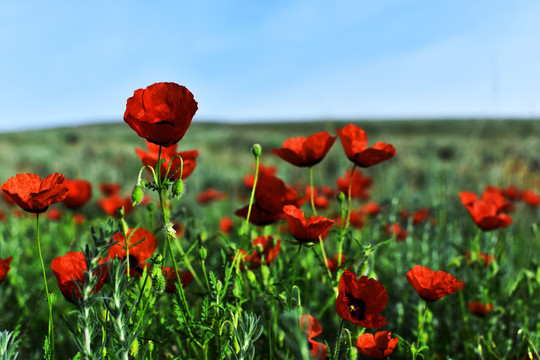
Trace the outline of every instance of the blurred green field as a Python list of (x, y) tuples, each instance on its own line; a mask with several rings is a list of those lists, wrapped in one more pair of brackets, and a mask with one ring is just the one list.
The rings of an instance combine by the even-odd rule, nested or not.
[[(501, 310), (493, 317), (464, 326), (460, 313), (460, 296), (455, 295), (433, 305), (433, 324), (428, 333), (431, 339), (441, 336), (433, 346), (431, 355), (462, 348), (462, 337), (480, 334), (502, 347), (507, 342), (509, 353), (519, 353), (526, 345), (516, 333), (519, 328), (525, 329), (533, 339), (540, 339), (539, 300), (536, 296), (540, 290), (538, 210), (519, 205), (510, 228), (480, 235), (466, 210), (459, 201), (458, 194), (462, 189), (481, 194), (486, 184), (504, 187), (510, 185), (538, 191), (540, 184), (540, 120), (401, 120), (397, 121), (362, 121), (355, 123), (366, 131), (370, 146), (379, 140), (393, 144), (397, 150), (396, 158), (362, 171), (372, 178), (371, 199), (383, 205), (383, 214), (355, 235), (364, 244), (376, 244), (387, 239), (381, 225), (396, 221), (399, 209), (415, 210), (421, 207), (428, 207), (438, 224), (411, 228), (406, 241), (383, 246), (369, 262), (369, 269), (388, 289), (390, 299), (384, 314), (390, 322), (386, 329), (413, 341), (417, 323), (417, 296), (403, 276), (415, 264), (424, 264), (436, 269), (453, 270), (457, 278), (478, 279), (466, 288), (466, 298), (479, 296), (488, 289), (494, 301)], [(145, 149), (145, 143), (124, 123), (0, 134), (0, 182), (20, 172), (31, 172), (44, 176), (56, 171), (72, 178), (85, 178), (94, 184), (94, 200), (83, 209), (89, 220), (84, 229), (76, 228), (66, 220), (59, 223), (47, 222), (42, 225), (43, 242), (46, 246), (45, 263), (89, 240), (88, 229), (93, 220), (106, 218), (95, 203), (99, 195), (97, 184), (104, 182), (121, 182), (126, 192), (135, 184), (141, 164), (134, 151), (135, 146)], [(349, 122), (322, 121), (312, 122), (249, 124), (230, 124), (194, 122), (178, 145), (180, 151), (197, 149), (199, 153), (196, 170), (185, 182), (186, 194), (179, 202), (196, 226), (186, 232), (186, 241), (195, 241), (203, 232), (210, 250), (220, 248), (216, 223), (222, 215), (230, 215), (239, 225), (242, 221), (233, 215), (235, 210), (245, 205), (236, 195), (247, 193), (241, 182), (244, 175), (253, 172), (254, 161), (250, 148), (258, 142), (263, 148), (262, 164), (276, 166), (280, 178), (291, 184), (308, 184), (308, 169), (296, 168), (271, 153), (271, 149), (279, 147), (286, 138), (306, 135), (325, 130), (333, 134)], [(10, 219), (0, 225), (0, 258), (14, 253), (14, 266), (20, 265), (9, 280), (10, 285), (31, 283), (32, 273), (37, 277), (32, 219)], [(305, 310), (317, 316), (325, 329), (327, 342), (332, 346), (339, 323), (332, 303), (323, 303), (330, 285), (313, 274), (307, 274), (302, 285)], [(351, 167), (338, 139), (326, 158), (314, 168), (315, 185), (331, 185)], [(470, 248), (474, 238), (482, 251), (493, 254), (501, 265), (485, 272), (481, 269), (464, 266), (463, 252)], [(12, 305), (22, 310), (42, 289), (37, 279), (27, 290), (0, 287), (0, 299), (5, 295)], [(30, 325), (37, 306), (26, 309), (20, 317), (16, 311), (2, 319), (0, 329), (13, 329), (17, 323), (28, 336), (38, 324)], [(228, 192), (229, 200), (204, 207), (195, 203), (195, 194), (209, 187)], [(281, 257), (291, 259), (294, 252), (290, 244), (284, 244)], [(138, 212), (133, 220), (149, 227), (145, 213)], [(216, 269), (221, 267), (218, 254), (208, 262)], [(266, 312), (258, 297), (251, 309)], [(69, 310), (71, 305), (61, 301), (56, 311)], [(305, 258), (303, 268), (313, 268), (313, 258)], [(328, 254), (334, 254), (336, 244), (328, 240)], [(46, 321), (45, 304), (41, 303), (41, 321)], [(31, 267), (23, 267), (24, 261), (33, 261)], [(288, 265), (279, 263), (277, 273)], [(66, 341), (65, 335), (59, 335), (59, 342)], [(464, 359), (463, 354), (447, 358)], [(318, 266), (316, 275), (325, 274)], [(58, 292), (53, 279), (51, 288)], [(467, 346), (477, 346), (476, 339)], [(28, 247), (22, 243), (27, 237)]]

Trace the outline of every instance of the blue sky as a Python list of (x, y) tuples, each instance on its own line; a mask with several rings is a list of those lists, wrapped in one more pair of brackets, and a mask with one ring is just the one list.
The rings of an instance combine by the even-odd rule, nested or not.
[(172, 81), (189, 87), (199, 104), (198, 120), (244, 121), (353, 118), (470, 117), (540, 117), (540, 20), (540, 2), (536, 0), (418, 1), (389, 0), (321, 1), (315, 0), (233, 1), (14, 1), (0, 0), (0, 131), (65, 126), (104, 121), (122, 121), (126, 100), (135, 90), (160, 81)]

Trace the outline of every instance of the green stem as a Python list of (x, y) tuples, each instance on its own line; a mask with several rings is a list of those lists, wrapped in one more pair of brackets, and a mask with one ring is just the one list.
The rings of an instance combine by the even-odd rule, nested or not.
[(254, 200), (256, 187), (258, 179), (259, 167), (259, 156), (255, 156), (256, 162), (256, 167), (255, 172), (254, 181), (250, 198), (250, 200), (248, 208), (248, 212), (246, 218), (245, 224), (241, 235), (245, 235), (247, 231), (248, 226), (252, 207)]
[(314, 199), (314, 194), (315, 190), (314, 188), (313, 173), (313, 169), (310, 165), (309, 170), (310, 190), (310, 197), (311, 205), (314, 216), (317, 216), (317, 214)]
[(40, 259), (42, 269), (47, 301), (49, 309), (49, 316), (48, 335), (48, 339), (52, 353), (52, 359), (56, 358), (55, 357), (54, 338), (54, 328), (52, 312), (52, 304), (49, 292), (48, 287), (45, 269), (42, 255), (40, 243), (39, 220), (39, 215), (40, 214), (36, 213), (36, 223), (37, 243), (38, 251)]
[(205, 281), (208, 292), (211, 292), (211, 289), (209, 283), (204, 260), (201, 260), (201, 264)]
[(290, 292), (289, 307), (289, 309), (292, 309), (293, 293), (295, 280), (296, 276), (296, 272), (297, 264), (299, 259), (299, 255), (302, 247), (301, 243), (299, 246), (298, 244), (298, 250), (295, 257), (294, 262), (292, 277)]
[(341, 334), (343, 329), (344, 323), (344, 319), (341, 319), (340, 326), (337, 337), (336, 344), (332, 358), (332, 360), (336, 360), (337, 358), (338, 352), (339, 354), (340, 342)]
[(422, 334), (423, 328), (427, 314), (428, 310), (427, 302), (424, 302), (424, 309), (423, 313), (418, 329), (418, 336), (416, 346), (416, 350), (413, 356), (413, 360), (415, 360), (419, 354), (418, 350), (420, 347), (421, 336)]

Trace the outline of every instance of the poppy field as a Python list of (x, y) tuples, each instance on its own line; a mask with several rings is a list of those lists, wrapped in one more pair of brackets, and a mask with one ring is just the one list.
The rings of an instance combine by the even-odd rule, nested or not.
[(173, 83), (156, 83), (127, 95), (124, 123), (6, 134), (0, 134), (1, 181), (0, 228), (0, 358), (11, 359), (540, 359), (540, 250), (538, 224), (540, 196), (540, 124), (533, 120), (322, 121), (306, 123), (230, 124), (191, 122), (201, 104), (187, 88)]

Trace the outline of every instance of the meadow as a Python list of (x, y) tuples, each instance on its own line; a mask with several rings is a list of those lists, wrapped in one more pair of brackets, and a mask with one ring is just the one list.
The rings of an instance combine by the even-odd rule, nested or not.
[[(84, 223), (75, 223), (73, 211), (58, 203), (40, 217), (40, 237), (49, 290), (52, 294), (56, 359), (313, 359), (370, 359), (355, 349), (359, 335), (385, 330), (400, 338), (390, 359), (540, 359), (540, 288), (538, 206), (514, 199), (510, 226), (483, 232), (474, 222), (458, 195), (464, 190), (480, 195), (487, 185), (540, 192), (540, 120), (402, 120), (398, 121), (331, 121), (243, 124), (227, 124), (194, 121), (178, 145), (178, 151), (198, 150), (195, 171), (184, 181), (182, 195), (177, 199), (169, 198), (167, 214), (183, 228), (176, 231), (173, 251), (165, 245), (170, 229), (163, 222), (158, 194), (145, 187), (146, 200), (123, 219), (106, 214), (99, 204), (101, 183), (121, 183), (121, 195), (129, 195), (136, 183), (142, 164), (134, 148), (146, 149), (146, 143), (123, 123), (0, 134), (0, 182), (25, 171), (44, 177), (56, 171), (70, 179), (86, 179), (92, 184), (92, 199), (77, 212), (84, 215)], [(352, 166), (338, 138), (324, 159), (312, 168), (314, 185), (322, 196), (324, 184), (331, 190), (316, 213), (336, 221), (322, 242), (296, 245), (284, 218), (265, 226), (249, 225), (234, 212), (250, 203), (251, 188), (244, 183), (246, 175), (255, 173), (254, 143), (261, 146), (260, 162), (277, 170), (276, 176), (305, 196), (310, 182), (308, 168), (294, 167), (271, 152), (289, 138), (327, 131), (332, 135), (351, 122), (365, 130), (370, 146), (379, 141), (395, 145), (396, 156), (375, 166), (361, 169), (362, 175), (371, 178), (371, 185), (365, 185), (366, 195), (351, 200), (353, 212), (374, 201), (380, 210), (354, 223), (344, 225), (348, 203), (346, 190), (340, 202), (336, 183)], [(4, 200), (0, 205), (6, 216), (0, 223), (0, 258), (13, 257), (9, 272), (0, 286), (0, 331), (15, 331), (8, 341), (7, 332), (0, 333), (0, 353), (5, 359), (42, 359), (48, 320), (47, 305), (35, 243), (36, 235), (35, 216), (18, 211)], [(121, 267), (101, 290), (90, 293), (87, 304), (65, 300), (49, 264), (69, 251), (103, 252), (113, 235), (124, 227), (148, 229), (157, 239), (157, 255), (145, 261), (154, 267), (171, 266), (170, 255), (174, 253), (182, 270), (193, 269), (195, 279), (184, 287), (185, 297), (159, 289), (160, 276), (148, 268), (128, 277)], [(382, 314), (388, 323), (382, 329), (366, 328), (342, 319), (335, 310), (341, 276), (346, 270), (378, 280), (389, 294)], [(434, 302), (423, 301), (405, 276), (417, 264), (450, 273), (465, 284), (463, 288)], [(257, 261), (242, 257), (263, 250), (250, 242), (263, 235), (282, 240), (269, 262), (269, 252)], [(468, 308), (470, 300), (494, 305), (483, 317)], [(321, 331), (307, 330), (300, 316), (309, 314), (320, 322)], [(330, 269), (323, 259), (332, 259), (343, 245), (344, 262)], [(196, 196), (211, 187), (223, 194), (204, 202)], [(220, 229), (220, 220), (226, 216), (233, 220), (232, 231)], [(314, 216), (308, 195), (302, 207), (307, 218)], [(426, 208), (426, 217), (416, 221), (411, 214)], [(62, 216), (54, 220), (46, 217), (54, 209), (60, 209)], [(151, 183), (150, 173), (144, 172), (142, 178)], [(329, 354), (315, 351), (325, 345)]]

